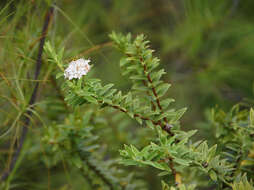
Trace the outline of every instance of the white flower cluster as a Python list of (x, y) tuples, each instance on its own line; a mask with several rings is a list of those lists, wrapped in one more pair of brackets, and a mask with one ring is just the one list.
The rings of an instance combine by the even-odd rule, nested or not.
[(82, 58), (75, 61), (72, 61), (70, 62), (68, 67), (66, 68), (64, 73), (64, 77), (69, 79), (70, 80), (74, 78), (78, 78), (79, 79), (84, 75), (86, 75), (89, 71), (91, 67), (88, 63), (91, 61), (88, 59), (89, 60), (83, 59)]

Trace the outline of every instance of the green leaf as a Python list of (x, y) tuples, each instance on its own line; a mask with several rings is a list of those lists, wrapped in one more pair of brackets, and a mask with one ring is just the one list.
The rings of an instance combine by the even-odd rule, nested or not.
[(56, 79), (58, 79), (63, 76), (64, 76), (64, 73), (62, 72), (60, 72), (56, 74)]
[(127, 145), (124, 145), (124, 147), (125, 151), (121, 151), (123, 154), (124, 152), (124, 155), (120, 154), (123, 156), (127, 156), (130, 157), (134, 156), (134, 153), (133, 153), (131, 148)]
[(250, 112), (250, 117), (249, 115), (250, 119), (250, 123), (251, 127), (254, 127), (254, 111), (251, 107)]
[(215, 171), (214, 170), (210, 170), (209, 173), (210, 178), (214, 181), (217, 181), (217, 175)]
[(153, 82), (158, 81), (161, 77), (162, 75), (166, 73), (163, 68), (162, 70), (161, 68), (161, 70), (154, 72), (153, 71), (150, 75), (151, 79)]
[(147, 80), (147, 78), (145, 76), (141, 75), (134, 75), (130, 76), (130, 79), (135, 80)]
[(148, 120), (146, 122), (147, 126), (151, 128), (152, 129), (154, 129), (154, 123), (153, 125), (152, 121)]
[(162, 171), (164, 172), (161, 172), (157, 175), (161, 177), (163, 176), (171, 174), (167, 171)]
[(209, 149), (208, 157), (207, 155), (208, 159), (206, 160), (210, 161), (216, 154), (217, 145), (215, 145), (213, 146)]
[(176, 190), (176, 189), (172, 187), (171, 189), (168, 184), (167, 184), (162, 180), (161, 182), (162, 186), (162, 190)]
[(189, 166), (190, 161), (178, 158), (174, 158), (173, 161), (183, 166)]
[(144, 164), (149, 165), (161, 170), (171, 171), (170, 170), (170, 169), (167, 164), (162, 162), (162, 163), (155, 162), (149, 161), (145, 161), (142, 163), (146, 163)]
[(136, 161), (129, 159), (123, 159), (125, 160), (120, 160), (119, 163), (127, 166), (139, 165), (140, 164)]
[(129, 63), (129, 60), (125, 59), (127, 58), (122, 58), (120, 61), (120, 67), (122, 67)]
[(90, 96), (83, 96), (84, 99), (91, 103), (98, 104), (97, 99), (94, 98)]
[(74, 155), (70, 157), (71, 162), (78, 168), (80, 169), (81, 168), (83, 164), (82, 161), (78, 155), (74, 154)]
[(181, 109), (176, 111), (175, 116), (174, 115), (173, 119), (170, 120), (171, 123), (173, 123), (177, 121), (182, 117), (185, 112), (186, 112), (187, 108), (183, 108)]
[(104, 98), (108, 98), (113, 99), (113, 97), (112, 96), (118, 91), (115, 89), (111, 89), (109, 92), (108, 90), (106, 94), (104, 94)]
[(105, 85), (99, 93), (101, 96), (105, 94), (108, 90), (114, 86), (114, 84), (109, 84)]
[(161, 105), (163, 109), (169, 108), (168, 107), (171, 103), (175, 101), (175, 100), (171, 98), (167, 98), (163, 100), (161, 100)]
[(164, 95), (167, 91), (168, 89), (171, 85), (167, 83), (164, 83), (162, 84), (157, 87), (156, 88), (158, 96), (159, 97), (165, 96)]
[(132, 94), (130, 92), (126, 95), (125, 104), (128, 105), (132, 102)]
[(176, 116), (176, 113), (174, 109), (169, 109), (171, 110), (168, 110), (156, 118), (158, 120), (160, 120), (164, 118), (171, 118)]
[(130, 147), (132, 151), (134, 154), (134, 156), (137, 156), (139, 154), (139, 150), (135, 147), (136, 146), (130, 145)]
[(141, 118), (137, 117), (135, 119), (137, 120), (140, 125), (142, 125), (143, 122)]
[[(154, 159), (155, 157), (159, 156), (158, 152), (157, 151), (153, 151), (148, 153), (150, 154), (148, 156), (147, 154), (146, 160), (150, 161)], [(149, 147), (150, 147), (150, 146), (149, 145)]]

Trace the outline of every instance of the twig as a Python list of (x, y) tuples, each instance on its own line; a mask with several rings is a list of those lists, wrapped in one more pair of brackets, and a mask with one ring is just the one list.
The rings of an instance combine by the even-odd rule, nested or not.
[[(88, 49), (84, 51), (75, 57), (81, 57), (91, 53), (92, 52), (96, 51), (102, 48), (106, 47), (110, 46), (108, 47), (112, 46), (113, 42), (107, 42), (105, 43), (96, 45), (91, 48)], [(67, 59), (69, 63), (70, 61), (74, 59), (72, 58), (68, 58), (69, 59)]]
[[(152, 80), (149, 73), (147, 72), (147, 68), (145, 64), (144, 63), (143, 69), (144, 67), (144, 73), (146, 76), (148, 81), (151, 85), (151, 87), (153, 94), (155, 97), (157, 105), (159, 108), (162, 114), (163, 112), (163, 110), (161, 105), (160, 100), (157, 93), (152, 81)], [(167, 124), (168, 122), (167, 118), (163, 118), (163, 119)], [(140, 61), (142, 62), (143, 60), (141, 59)]]
[[(161, 112), (162, 115), (164, 113), (163, 110), (163, 109), (161, 105), (160, 100), (157, 93), (150, 75), (147, 71), (147, 68), (145, 64), (144, 63), (143, 70), (144, 68), (144, 73), (147, 78), (147, 79), (151, 86), (152, 92), (156, 100), (156, 103)], [(163, 119), (166, 124), (167, 125), (162, 126), (162, 129), (166, 131), (169, 135), (174, 136), (174, 135), (171, 131), (172, 126), (168, 123), (168, 121), (166, 117), (163, 118)], [(144, 62), (143, 58), (141, 57), (140, 56), (140, 61), (141, 63)], [(148, 87), (147, 83), (145, 82), (144, 81), (144, 85)], [(152, 101), (152, 105), (155, 106), (153, 102)]]
[(168, 157), (164, 159), (159, 160), (158, 163), (164, 162), (169, 164), (169, 168), (170, 168), (172, 173), (174, 177), (175, 184), (178, 186), (181, 184), (181, 176), (176, 170), (174, 167), (173, 158), (169, 156), (170, 157)]
[[(137, 113), (136, 113), (132, 116), (137, 117), (145, 121), (149, 120), (150, 121), (155, 125), (159, 125), (160, 126), (162, 130), (166, 131), (170, 136), (171, 136), (175, 135), (170, 131), (171, 127), (171, 125), (169, 124), (164, 125), (160, 120), (158, 121), (153, 120), (147, 117), (145, 117)], [(124, 109), (116, 105), (107, 104), (107, 105), (124, 113), (128, 114), (130, 112), (126, 109)], [(98, 103), (103, 104), (103, 102), (102, 101), (98, 101)]]
[[(152, 109), (154, 112), (156, 109), (156, 107), (153, 101), (151, 99), (151, 103)], [(143, 82), (144, 86), (148, 87), (148, 85), (146, 81), (144, 79)], [(150, 92), (148, 91), (146, 92), (148, 96), (151, 96)]]
[(171, 170), (174, 177), (175, 182), (177, 186), (181, 184), (181, 175), (178, 173), (174, 167), (173, 159), (171, 156), (169, 159), (169, 166)]
[[(148, 82), (151, 86), (151, 89), (156, 101), (156, 103), (158, 107), (160, 110), (161, 114), (165, 113), (164, 112), (160, 102), (160, 100), (157, 93), (155, 88), (151, 77), (147, 70), (147, 67), (145, 63), (143, 66), (144, 75), (146, 76)], [(161, 124), (160, 125), (163, 130), (167, 132), (170, 136), (174, 136), (174, 135), (171, 131), (172, 125), (169, 124), (167, 118), (165, 117), (164, 116), (163, 121), (167, 124), (163, 125), (160, 121)], [(139, 54), (140, 58), (139, 59), (140, 63), (143, 63), (144, 61), (142, 56), (140, 55)], [(151, 101), (153, 111), (154, 109), (155, 111), (156, 107), (153, 101)], [(143, 84), (147, 87), (148, 87), (147, 81), (143, 80)], [(130, 54), (126, 53), (124, 54), (128, 57), (132, 56)], [(150, 95), (149, 91), (148, 90), (147, 94)], [(137, 48), (139, 48), (138, 45)]]
[[(22, 129), (21, 136), (18, 142), (16, 142), (17, 144), (17, 149), (11, 161), (9, 166), (3, 174), (0, 179), (0, 182), (5, 180), (7, 179), (14, 168), (19, 156), (23, 146), (28, 130), (28, 127), (30, 123), (30, 116), (32, 115), (32, 111), (27, 111), (27, 115), (24, 119), (24, 126)], [(49, 25), (54, 11), (54, 7), (50, 7), (45, 17), (42, 33), (40, 40), (39, 48), (38, 53), (36, 64), (35, 72), (34, 76), (34, 80), (37, 80), (41, 69), (43, 48), (45, 42), (45, 38), (47, 34)], [(36, 100), (37, 93), (39, 84), (37, 81), (33, 91), (28, 105), (30, 106), (34, 104)], [(30, 108), (33, 109), (33, 107)]]
[[(136, 112), (133, 116), (133, 117), (137, 117), (145, 121), (149, 120), (150, 121), (155, 125), (159, 125), (163, 130), (164, 128), (164, 127), (161, 122), (162, 121), (156, 121), (151, 119), (147, 117), (145, 117), (137, 113)], [(126, 109), (124, 109), (116, 105), (106, 104), (109, 106), (124, 113), (128, 114), (130, 112)], [(102, 101), (98, 101), (98, 103), (103, 104), (103, 103)]]
[[(143, 66), (144, 73), (151, 87), (153, 95), (154, 95), (156, 102), (157, 105), (160, 110), (161, 114), (165, 113), (164, 112), (163, 109), (161, 105), (161, 103), (155, 88), (151, 77), (147, 70), (147, 67), (145, 63)], [(180, 184), (181, 184), (181, 175), (176, 171), (174, 167), (173, 158), (170, 157), (169, 160), (169, 166), (171, 170), (174, 177), (175, 182), (177, 186)], [(160, 125), (162, 129), (166, 131), (170, 136), (174, 136), (174, 132), (173, 134), (171, 131), (172, 126), (168, 123), (168, 119), (165, 117), (164, 116), (163, 121), (167, 124), (165, 125)], [(140, 56), (140, 61), (141, 63), (144, 62), (143, 58), (141, 57)], [(145, 82), (144, 81), (144, 85), (148, 87), (147, 83)], [(152, 104), (154, 107), (153, 101)]]

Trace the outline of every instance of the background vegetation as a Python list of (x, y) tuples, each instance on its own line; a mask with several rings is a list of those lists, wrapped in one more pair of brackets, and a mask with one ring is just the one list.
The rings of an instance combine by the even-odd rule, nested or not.
[[(52, 152), (48, 146), (50, 136), (61, 126), (75, 125), (81, 128), (85, 124), (92, 124), (93, 128), (85, 129), (88, 137), (80, 136), (80, 141), (89, 140), (86, 145), (88, 152), (97, 147), (92, 164), (101, 165), (104, 170), (98, 172), (116, 172), (118, 176), (123, 177), (126, 183), (133, 184), (129, 189), (161, 189), (161, 184), (157, 169), (146, 167), (125, 166), (118, 164), (119, 150), (123, 148), (123, 144), (132, 144), (139, 148), (145, 147), (156, 136), (151, 129), (138, 126), (137, 122), (131, 120), (123, 114), (117, 114), (114, 110), (108, 109), (103, 111), (92, 105), (85, 108), (80, 107), (75, 109), (64, 101), (65, 94), (61, 88), (62, 82), (55, 79), (59, 71), (55, 63), (48, 61), (49, 55), (43, 51), (40, 73), (36, 78), (36, 66), (38, 62), (40, 42), (44, 37), (42, 31), (45, 24), (45, 17), (50, 5), (54, 8), (47, 31), (46, 38), (58, 52), (63, 46), (65, 50), (62, 59), (65, 64), (76, 58), (84, 57), (92, 60), (93, 68), (90, 75), (101, 79), (103, 84), (114, 83), (115, 87), (126, 93), (131, 86), (131, 82), (126, 76), (122, 76), (118, 61), (122, 55), (114, 49), (109, 34), (113, 31), (125, 33), (131, 32), (134, 37), (141, 33), (148, 37), (154, 53), (161, 61), (160, 67), (165, 69), (167, 74), (163, 75), (163, 80), (173, 85), (166, 95), (177, 100), (172, 106), (177, 109), (187, 106), (188, 110), (181, 119), (181, 125), (184, 130), (198, 129), (198, 133), (194, 136), (195, 140), (206, 139), (209, 145), (228, 142), (222, 137), (231, 133), (218, 131), (220, 127), (248, 120), (248, 113), (243, 112), (253, 107), (254, 79), (254, 1), (250, 0), (146, 0), (142, 1), (128, 0), (103, 0), (99, 1), (87, 0), (64, 0), (53, 2), (49, 0), (1, 0), (0, 5), (0, 149), (0, 170), (3, 174), (9, 165), (22, 136), (23, 128), (29, 118), (28, 132), (20, 155), (7, 181), (0, 188), (11, 189), (90, 189), (89, 181), (96, 176), (96, 172), (89, 176), (82, 176), (79, 169), (68, 162), (72, 156), (72, 152), (65, 152), (57, 147)], [(196, 180), (202, 182), (197, 189), (207, 189), (224, 188), (206, 178), (201, 179), (196, 176)], [(35, 103), (30, 101), (36, 84), (39, 84)], [(65, 138), (70, 139), (70, 135), (76, 135), (67, 127)], [(83, 175), (88, 173), (89, 168), (81, 168)], [(231, 109), (236, 103), (240, 103), (238, 108)], [(48, 128), (57, 128), (52, 133)], [(96, 159), (101, 160), (100, 164), (96, 163)]]

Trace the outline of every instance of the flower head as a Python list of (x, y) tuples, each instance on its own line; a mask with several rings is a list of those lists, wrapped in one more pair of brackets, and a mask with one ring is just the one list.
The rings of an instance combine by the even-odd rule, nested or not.
[(74, 61), (72, 61), (70, 62), (68, 67), (66, 68), (64, 73), (64, 77), (69, 79), (70, 80), (74, 78), (78, 78), (79, 79), (84, 75), (86, 75), (89, 71), (91, 67), (88, 63), (91, 61), (88, 58), (87, 60), (82, 58)]

